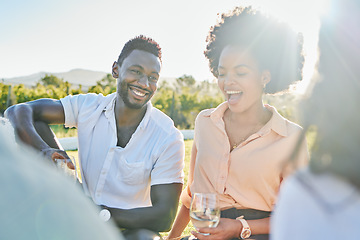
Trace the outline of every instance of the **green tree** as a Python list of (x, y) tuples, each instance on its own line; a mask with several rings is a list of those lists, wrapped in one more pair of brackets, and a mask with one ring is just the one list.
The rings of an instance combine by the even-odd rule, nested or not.
[(46, 73), (45, 77), (44, 77), (40, 80), (40, 84), (41, 83), (45, 86), (53, 85), (54, 86), (59, 88), (64, 86), (64, 82), (63, 79), (61, 79), (53, 75), (47, 75)]
[(88, 90), (88, 92), (97, 93), (97, 94), (102, 93), (103, 95), (107, 95), (112, 93), (116, 91), (116, 79), (113, 78), (111, 74), (107, 74), (105, 77), (98, 81), (97, 81), (95, 86), (91, 86)]
[(12, 87), (13, 86), (2, 83), (0, 83), (0, 112), (3, 113), (7, 107), (15, 103), (16, 103), (16, 99), (13, 93)]
[(20, 85), (16, 85), (13, 87), (15, 95), (16, 95), (16, 101), (17, 103), (21, 103), (26, 102), (32, 100), (33, 95), (32, 91), (24, 86), (24, 84), (18, 84)]
[(112, 75), (111, 74), (107, 74), (105, 77), (98, 81), (97, 80), (97, 85), (99, 85), (104, 88), (108, 86), (108, 87), (112, 88), (116, 88), (116, 79), (112, 77)]
[(216, 84), (205, 81), (203, 82), (198, 82), (190, 75), (184, 75), (175, 80), (174, 86), (170, 86), (168, 82), (164, 81), (159, 85), (158, 90), (152, 101), (153, 105), (168, 115), (174, 122), (176, 127), (183, 129), (193, 128), (196, 117), (200, 111), (206, 108), (211, 108), (215, 107), (223, 101), (223, 97)]
[(88, 91), (89, 93), (104, 94), (104, 90), (103, 90), (102, 86), (97, 84), (98, 85), (92, 86), (88, 89)]
[(194, 76), (184, 74), (180, 77), (176, 79), (176, 81), (177, 85), (181, 88), (191, 88), (195, 86), (196, 80), (192, 77)]
[[(216, 82), (204, 81), (198, 82), (190, 75), (182, 75), (172, 84), (166, 81), (160, 81), (157, 92), (151, 100), (153, 105), (166, 114), (174, 121), (175, 126), (181, 129), (193, 128), (196, 117), (201, 110), (217, 107), (224, 99), (223, 95), (219, 89)], [(11, 91), (9, 91), (10, 86), (0, 82), (0, 110), (2, 114), (9, 104), (21, 103), (41, 98), (48, 98), (59, 99), (64, 97), (69, 94), (73, 95), (83, 93), (81, 84), (77, 89), (72, 88), (70, 83), (63, 80), (52, 75), (46, 75), (44, 78), (40, 79), (36, 86), (29, 88), (21, 84), (11, 86)], [(265, 95), (264, 102), (274, 106), (278, 109), (279, 113), (285, 117), (296, 122), (297, 117), (295, 109), (300, 98), (295, 95), (291, 94), (284, 94), (280, 95)], [(89, 87), (88, 92), (99, 93), (106, 95), (116, 91), (116, 80), (108, 73), (105, 77), (98, 81), (96, 85)]]
[(83, 93), (82, 89), (82, 85), (80, 83), (78, 89), (71, 89), (70, 94), (74, 95)]
[(154, 106), (171, 117), (170, 114), (171, 109), (175, 103), (173, 103), (173, 99), (174, 91), (173, 89), (169, 87), (168, 83), (165, 81), (164, 80), (158, 88), (156, 93), (152, 99), (151, 101)]

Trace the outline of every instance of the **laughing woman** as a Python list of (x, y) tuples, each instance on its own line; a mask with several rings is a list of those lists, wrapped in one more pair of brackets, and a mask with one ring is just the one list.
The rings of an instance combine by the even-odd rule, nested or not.
[[(188, 185), (181, 195), (182, 204), (179, 214), (167, 239), (178, 238), (189, 221), (189, 207), (192, 194), (196, 192), (210, 192), (217, 193), (220, 199), (221, 217), (219, 225), (215, 228), (201, 228), (192, 233), (199, 239), (227, 239), (248, 238), (251, 234), (251, 239), (268, 239), (271, 212), (276, 202), (278, 191), (281, 183), (294, 169), (282, 166), (290, 158), (302, 130), (299, 126), (282, 117), (273, 106), (263, 104), (263, 93), (276, 93), (287, 89), (291, 83), (301, 79), (303, 62), (301, 37), (285, 24), (252, 9), (253, 8), (235, 8), (230, 14), (223, 14), (219, 22), (211, 28), (207, 40), (205, 55), (209, 61), (210, 69), (218, 81), (218, 85), (227, 100), (216, 108), (202, 111), (198, 116), (195, 123), (195, 136), (192, 150)], [(296, 161), (301, 166), (309, 162), (305, 139)], [(210, 233), (210, 235), (204, 235), (199, 233)]]

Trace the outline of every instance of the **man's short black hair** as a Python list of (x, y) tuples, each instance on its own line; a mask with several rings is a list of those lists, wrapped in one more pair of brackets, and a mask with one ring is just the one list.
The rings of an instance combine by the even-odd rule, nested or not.
[(148, 52), (155, 55), (155, 56), (159, 58), (160, 62), (162, 62), (161, 58), (162, 56), (161, 49), (158, 43), (151, 38), (141, 35), (129, 40), (124, 46), (118, 58), (118, 63), (120, 67), (125, 58), (134, 50), (140, 50)]

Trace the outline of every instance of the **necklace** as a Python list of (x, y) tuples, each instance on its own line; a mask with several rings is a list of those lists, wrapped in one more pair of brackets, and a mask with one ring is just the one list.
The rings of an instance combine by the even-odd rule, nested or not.
[(227, 133), (229, 140), (229, 142), (231, 146), (231, 151), (235, 149), (236, 148), (249, 137), (263, 127), (264, 123), (263, 125), (262, 122), (259, 122), (253, 126), (250, 130), (245, 133), (247, 134), (242, 134), (242, 137), (238, 140), (237, 141), (236, 135), (233, 135), (236, 128), (235, 124), (234, 126), (232, 120), (232, 113), (231, 111), (228, 118), (229, 128), (227, 129)]
[[(250, 136), (254, 133), (256, 132), (256, 128), (258, 127), (258, 125), (254, 127), (249, 131), (250, 132), (239, 140), (238, 141), (234, 140), (232, 146), (232, 150), (236, 148)], [(234, 137), (233, 139), (235, 139)]]

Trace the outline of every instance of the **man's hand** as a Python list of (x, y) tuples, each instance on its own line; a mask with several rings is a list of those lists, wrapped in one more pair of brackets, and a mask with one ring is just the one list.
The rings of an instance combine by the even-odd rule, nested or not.
[(40, 151), (44, 154), (45, 158), (50, 160), (50, 159), (55, 163), (56, 163), (56, 159), (65, 159), (67, 163), (67, 167), (74, 170), (75, 168), (74, 164), (71, 161), (69, 157), (65, 151), (53, 148), (47, 148)]

